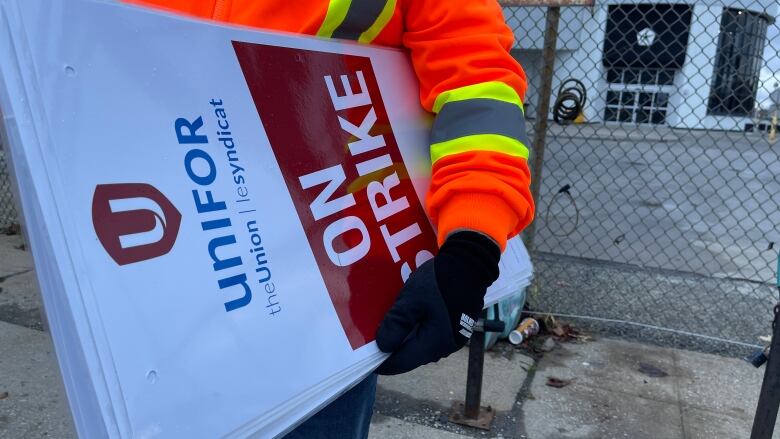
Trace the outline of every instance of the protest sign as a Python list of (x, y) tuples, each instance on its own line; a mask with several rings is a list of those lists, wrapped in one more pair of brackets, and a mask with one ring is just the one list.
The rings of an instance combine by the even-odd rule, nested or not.
[[(7, 0), (0, 2), (4, 36), (0, 44), (0, 98), (13, 168), (54, 344), (78, 432), (82, 437), (235, 437), (280, 435), (372, 371), (385, 357), (372, 341), (378, 324), (411, 271), (436, 252), (436, 237), (422, 207), (430, 171), (427, 143), (429, 117), (420, 109), (413, 72), (403, 51), (223, 26), (100, 1), (45, 2)], [(514, 240), (502, 260), (502, 277), (488, 295), (489, 304), (515, 291), (517, 282), (530, 278), (530, 267), (521, 244)]]

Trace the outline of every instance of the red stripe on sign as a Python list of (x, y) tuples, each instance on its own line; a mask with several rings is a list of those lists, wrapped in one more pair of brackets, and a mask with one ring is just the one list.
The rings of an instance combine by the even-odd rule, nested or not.
[(378, 326), (397, 295), (408, 272), (436, 251), (436, 238), (413, 187), (396, 142), (369, 58), (239, 42), (233, 45), (253, 99), (335, 309), (352, 348), (356, 349), (373, 340)]

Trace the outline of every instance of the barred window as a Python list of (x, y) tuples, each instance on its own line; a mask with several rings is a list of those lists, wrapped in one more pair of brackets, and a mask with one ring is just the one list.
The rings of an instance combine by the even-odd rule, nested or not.
[(722, 15), (714, 75), (708, 103), (708, 114), (713, 115), (738, 116), (749, 116), (754, 107), (768, 22), (765, 16), (745, 10), (725, 9)]
[(668, 104), (668, 98), (669, 94), (663, 91), (656, 91), (650, 90), (646, 91), (638, 90), (625, 89), (621, 90), (607, 90), (604, 120), (608, 122), (622, 122), (644, 124), (664, 124), (666, 120), (666, 115)]

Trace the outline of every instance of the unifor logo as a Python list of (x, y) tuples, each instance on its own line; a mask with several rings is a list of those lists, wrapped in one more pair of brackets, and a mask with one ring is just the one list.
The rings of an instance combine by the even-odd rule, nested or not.
[(161, 256), (169, 252), (175, 243), (182, 216), (172, 203), (155, 187), (142, 183), (97, 185), (93, 196), (92, 211), (93, 225), (98, 238), (109, 255), (121, 266)]

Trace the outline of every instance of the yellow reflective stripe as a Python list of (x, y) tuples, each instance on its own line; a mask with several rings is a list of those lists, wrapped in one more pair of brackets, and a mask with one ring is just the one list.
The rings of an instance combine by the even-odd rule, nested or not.
[(515, 104), (519, 106), (523, 109), (522, 101), (516, 91), (510, 86), (502, 82), (496, 81), (491, 81), (482, 83), (470, 85), (443, 92), (436, 98), (433, 108), (433, 113), (438, 113), (445, 104), (449, 102), (460, 101), (469, 99), (482, 98), (493, 99)]
[(396, 4), (396, 0), (388, 0), (375, 22), (364, 32), (359, 36), (358, 42), (363, 43), (371, 43), (379, 34), (384, 28), (393, 16)]
[(344, 20), (351, 5), (351, 0), (330, 0), (326, 16), (321, 26), (316, 35), (320, 37), (330, 38), (333, 33)]
[(495, 134), (477, 134), (458, 138), (447, 141), (434, 144), (430, 147), (432, 163), (436, 163), (440, 159), (447, 156), (464, 152), (479, 151), (488, 151), (497, 152), (528, 159), (529, 153), (527, 147), (521, 142), (515, 139)]

